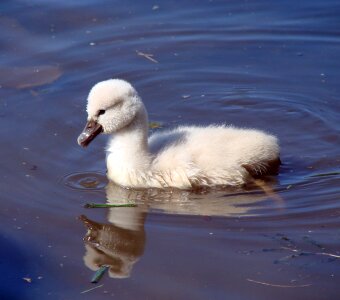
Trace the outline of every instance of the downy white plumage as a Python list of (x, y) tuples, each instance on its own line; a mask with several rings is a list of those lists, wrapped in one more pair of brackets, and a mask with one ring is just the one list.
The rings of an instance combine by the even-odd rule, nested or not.
[(84, 130), (78, 138), (78, 143), (85, 148), (100, 132), (112, 135), (107, 148), (107, 177), (117, 184), (125, 187), (140, 188), (161, 188), (172, 187), (187, 189), (204, 186), (239, 186), (253, 180), (253, 178), (276, 173), (280, 164), (278, 140), (274, 136), (255, 129), (243, 129), (221, 125), (213, 125), (205, 127), (191, 126), (182, 126), (171, 130), (159, 131), (153, 134), (148, 139), (148, 119), (146, 110), (142, 101), (135, 89), (128, 82), (118, 79), (110, 79), (96, 84), (89, 93), (87, 106), (88, 120)]

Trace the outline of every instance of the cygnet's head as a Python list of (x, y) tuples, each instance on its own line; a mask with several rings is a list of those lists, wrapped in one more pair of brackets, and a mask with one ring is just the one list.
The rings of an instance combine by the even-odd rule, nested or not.
[(88, 116), (86, 125), (83, 131), (78, 138), (78, 144), (85, 147), (99, 134), (103, 132), (107, 134), (114, 133), (131, 124), (139, 112), (144, 112), (144, 107), (136, 91), (129, 82), (119, 79), (111, 79), (100, 82), (93, 86), (88, 96), (87, 109)]

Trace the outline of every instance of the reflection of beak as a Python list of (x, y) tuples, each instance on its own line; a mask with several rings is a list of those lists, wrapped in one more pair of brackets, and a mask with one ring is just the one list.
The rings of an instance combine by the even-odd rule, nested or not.
[(95, 121), (93, 120), (91, 120), (87, 122), (85, 127), (83, 131), (79, 136), (77, 140), (79, 145), (83, 147), (84, 147), (88, 146), (93, 139), (99, 134), (103, 131), (103, 129), (101, 125)]

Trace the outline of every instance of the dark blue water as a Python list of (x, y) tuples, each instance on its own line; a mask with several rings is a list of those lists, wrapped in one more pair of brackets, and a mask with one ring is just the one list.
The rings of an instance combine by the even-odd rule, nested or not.
[[(340, 1), (184, 1), (81, 1), (3, 0), (0, 5), (0, 120), (1, 152), (0, 267), (0, 299), (275, 299), (339, 299), (340, 213), (340, 126)], [(98, 138), (86, 151), (77, 146), (76, 139), (84, 125), (86, 96), (92, 84), (112, 77), (122, 78), (131, 82), (142, 96), (152, 121), (161, 123), (164, 128), (185, 124), (227, 123), (242, 127), (255, 127), (277, 135), (281, 143), (283, 165), (279, 175), (268, 185), (284, 200), (284, 205), (265, 195), (260, 189), (191, 192), (129, 191), (107, 184), (105, 177), (105, 137)], [(136, 208), (110, 209), (84, 209), (85, 202), (130, 201), (138, 204)], [(89, 282), (93, 274), (101, 263), (111, 267), (97, 286)], [(152, 61), (139, 53), (151, 54)]]

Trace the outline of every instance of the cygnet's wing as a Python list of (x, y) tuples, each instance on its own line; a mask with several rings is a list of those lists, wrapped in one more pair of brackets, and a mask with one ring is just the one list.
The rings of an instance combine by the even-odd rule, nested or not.
[(184, 129), (186, 128), (179, 128), (181, 127), (171, 130), (167, 130), (154, 133), (150, 136), (148, 141), (149, 143), (149, 150), (151, 154), (155, 155), (163, 151), (164, 150), (177, 145), (185, 143), (188, 134), (187, 130)]

